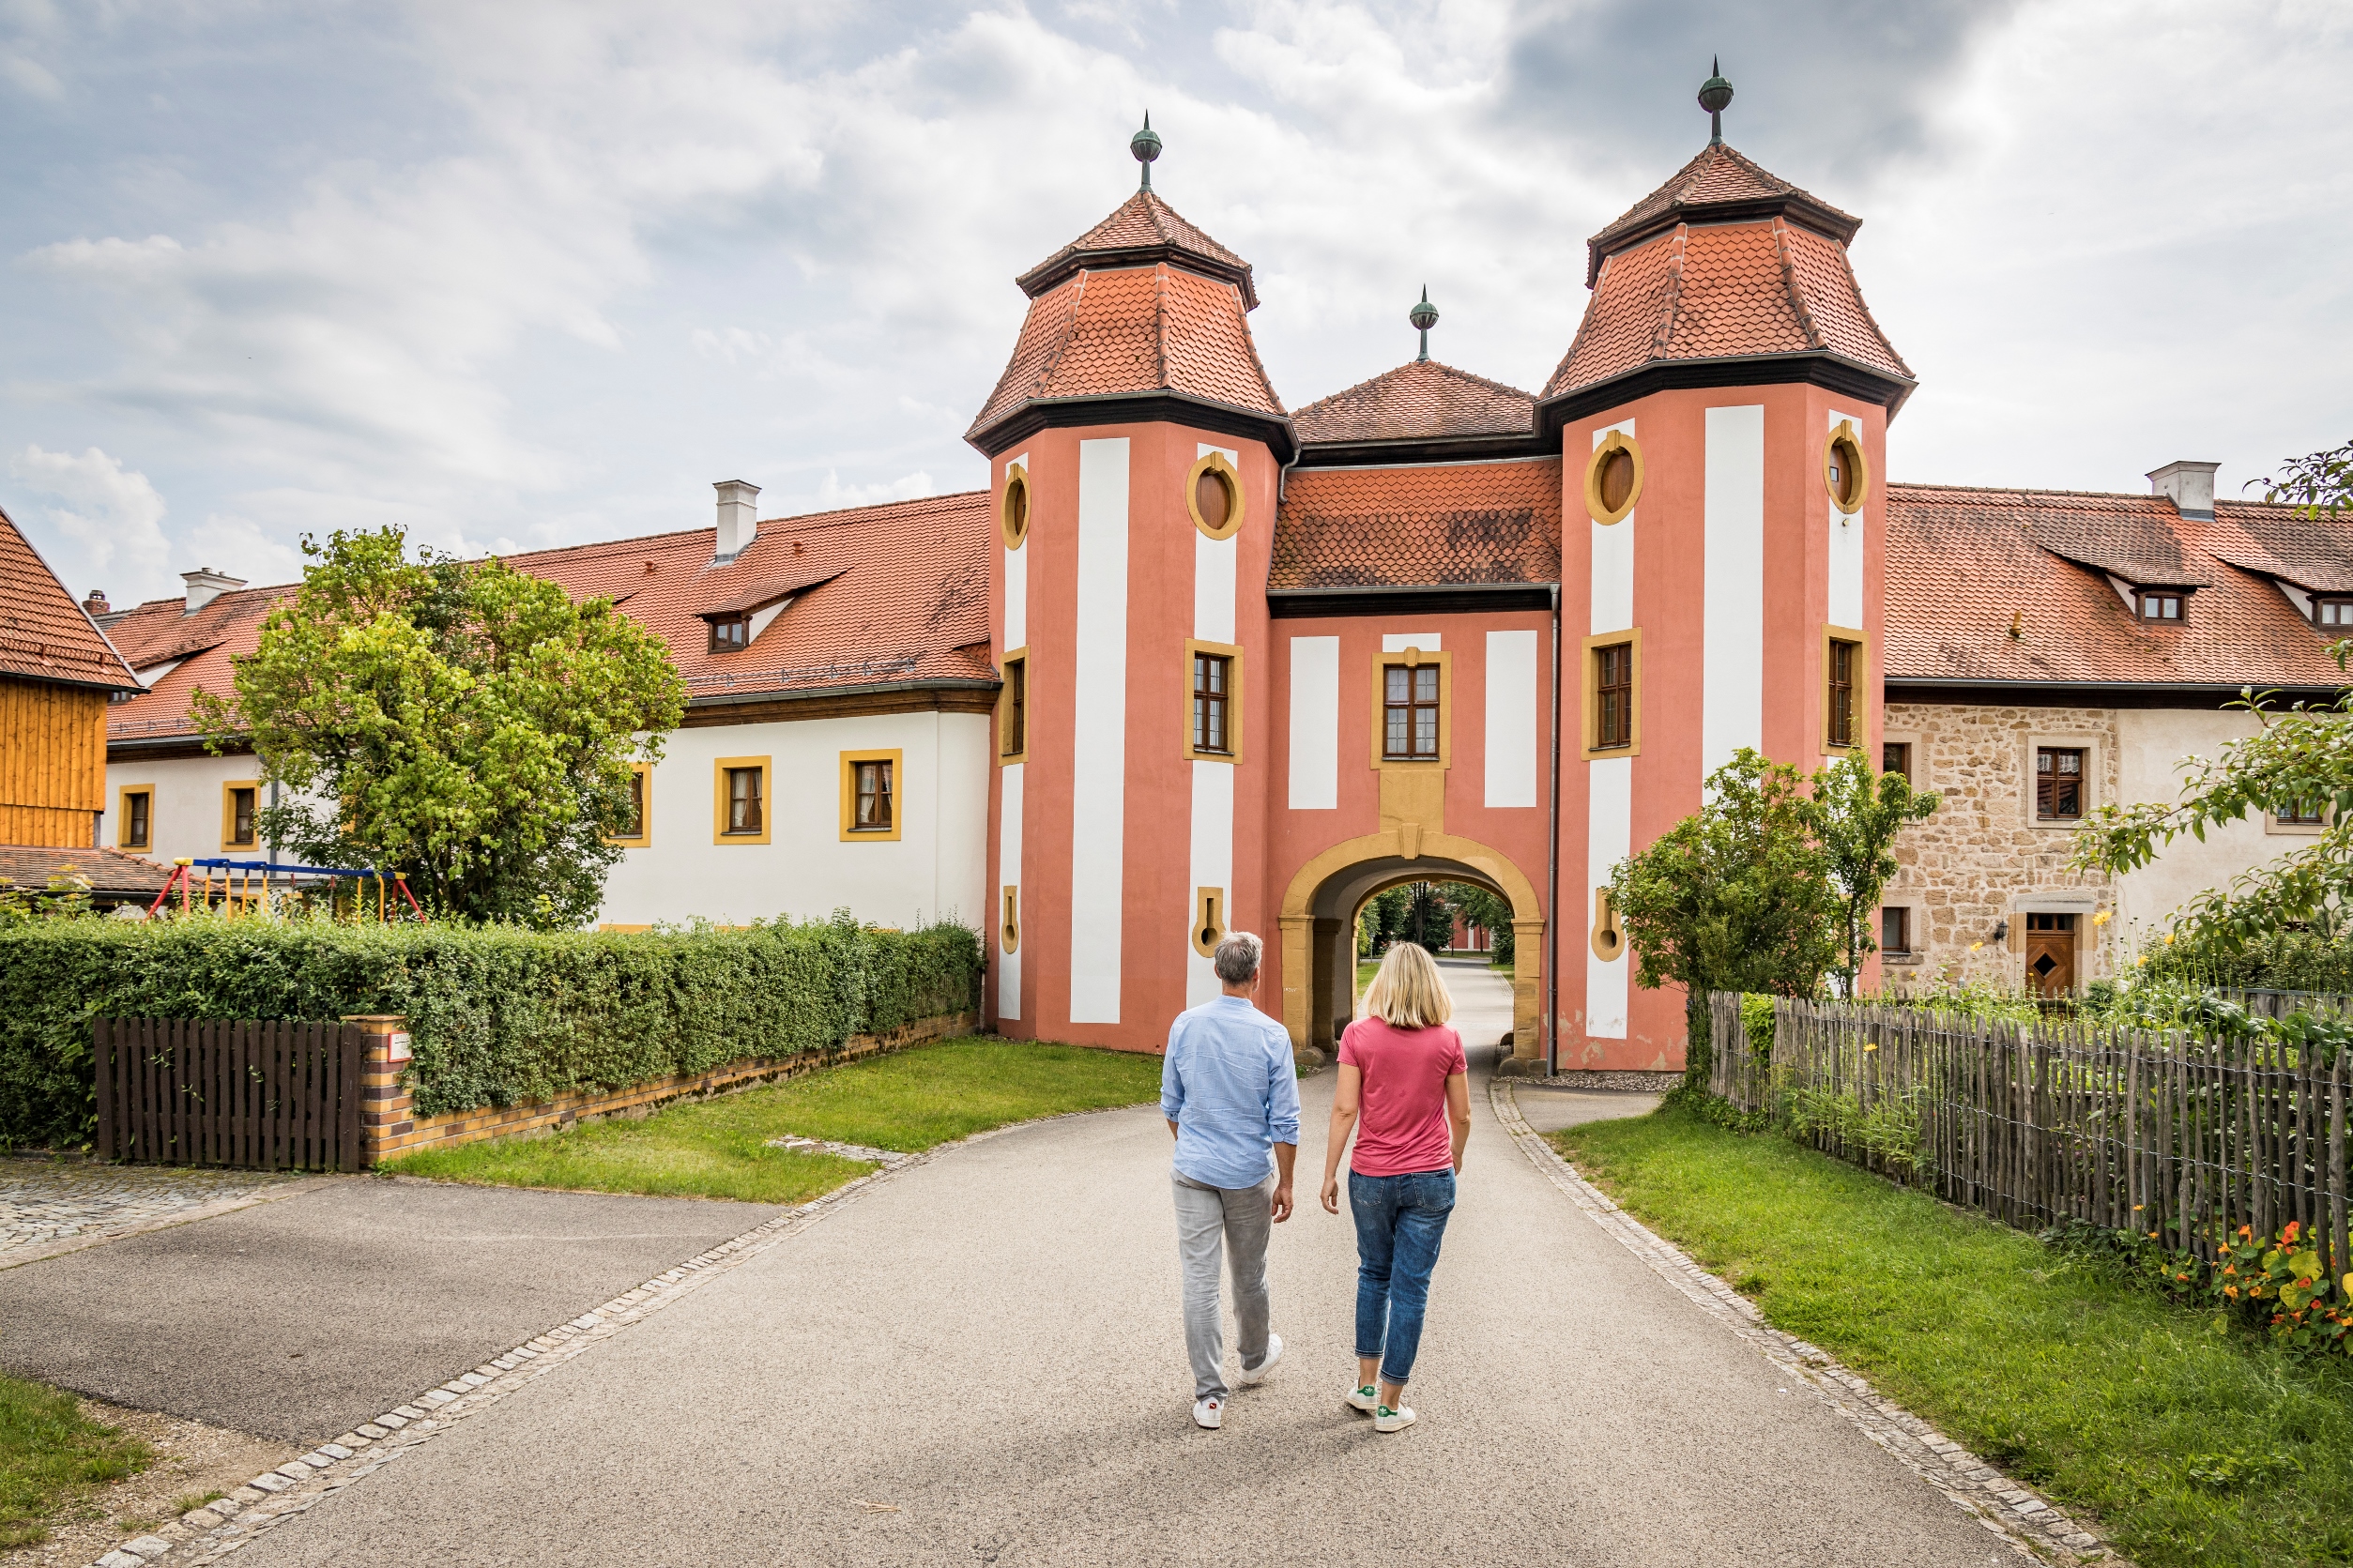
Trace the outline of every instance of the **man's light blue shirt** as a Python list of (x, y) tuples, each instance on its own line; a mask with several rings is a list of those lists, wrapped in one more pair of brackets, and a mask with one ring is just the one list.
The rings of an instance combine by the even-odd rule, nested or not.
[(1274, 1171), (1273, 1144), (1298, 1144), (1301, 1104), (1288, 1031), (1245, 998), (1223, 995), (1180, 1014), (1172, 1026), (1164, 1060), (1162, 1106), (1165, 1116), (1178, 1124), (1173, 1164), (1178, 1174), (1207, 1186), (1230, 1189), (1256, 1187)]

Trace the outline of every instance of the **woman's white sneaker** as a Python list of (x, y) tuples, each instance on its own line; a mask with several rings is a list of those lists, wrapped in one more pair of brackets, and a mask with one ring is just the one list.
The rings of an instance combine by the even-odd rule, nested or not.
[(1272, 1371), (1282, 1356), (1284, 1345), (1279, 1334), (1270, 1333), (1266, 1354), (1257, 1368), (1245, 1368), (1240, 1371), (1239, 1381), (1243, 1386), (1253, 1386), (1263, 1380)]
[(1417, 1420), (1415, 1412), (1410, 1408), (1392, 1408), (1385, 1406), (1379, 1406), (1374, 1412), (1374, 1426), (1377, 1431), (1386, 1433), (1401, 1431)]
[(1213, 1396), (1198, 1400), (1193, 1409), (1193, 1418), (1199, 1426), (1213, 1430), (1219, 1429), (1222, 1422), (1222, 1401)]
[(1377, 1389), (1373, 1384), (1366, 1384), (1352, 1390), (1345, 1397), (1345, 1403), (1361, 1413), (1373, 1414), (1378, 1407)]

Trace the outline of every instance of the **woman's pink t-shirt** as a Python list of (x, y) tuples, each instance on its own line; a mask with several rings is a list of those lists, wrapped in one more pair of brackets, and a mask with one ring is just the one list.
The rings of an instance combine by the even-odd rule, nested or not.
[(1438, 1170), (1451, 1166), (1453, 1146), (1445, 1111), (1445, 1079), (1468, 1071), (1458, 1031), (1444, 1025), (1407, 1030), (1370, 1016), (1352, 1022), (1343, 1032), (1337, 1059), (1362, 1073), (1361, 1113), (1351, 1166), (1355, 1173), (1376, 1178)]

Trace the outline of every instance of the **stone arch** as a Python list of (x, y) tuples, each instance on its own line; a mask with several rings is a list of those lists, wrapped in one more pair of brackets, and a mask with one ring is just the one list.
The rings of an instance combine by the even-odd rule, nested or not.
[(1545, 916), (1535, 884), (1508, 857), (1477, 841), (1405, 826), (1333, 845), (1303, 865), (1291, 880), (1278, 913), (1283, 964), (1283, 1017), (1296, 1053), (1312, 1061), (1327, 1058), (1335, 1045), (1334, 1023), (1352, 1008), (1354, 966), (1353, 917), (1364, 901), (1385, 888), (1418, 880), (1458, 880), (1487, 886), (1510, 902), (1519, 960), (1514, 971), (1513, 1056), (1527, 1062), (1540, 1058), (1541, 967)]

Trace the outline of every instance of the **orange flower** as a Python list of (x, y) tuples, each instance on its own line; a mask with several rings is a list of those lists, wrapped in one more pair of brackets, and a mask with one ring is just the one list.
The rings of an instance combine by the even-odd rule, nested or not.
[(2238, 1287), (2235, 1286), (2225, 1286), (2224, 1290), (2225, 1296), (2235, 1300), (2238, 1294)]
[(2293, 1243), (2298, 1238), (2300, 1230), (2300, 1222), (2290, 1220), (2283, 1232), (2283, 1241)]

